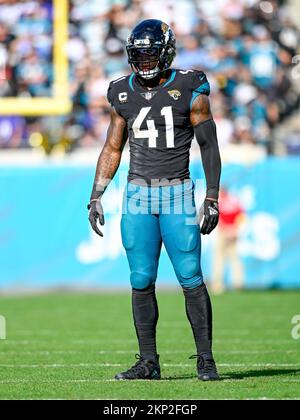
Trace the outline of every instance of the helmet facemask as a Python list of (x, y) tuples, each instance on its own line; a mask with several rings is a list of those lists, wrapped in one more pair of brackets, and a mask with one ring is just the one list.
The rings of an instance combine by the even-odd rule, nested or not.
[(148, 80), (155, 78), (158, 74), (164, 70), (162, 60), (161, 61), (164, 51), (164, 47), (160, 46), (143, 47), (139, 48), (135, 47), (131, 47), (127, 46), (128, 61), (132, 67), (134, 72), (143, 78)]

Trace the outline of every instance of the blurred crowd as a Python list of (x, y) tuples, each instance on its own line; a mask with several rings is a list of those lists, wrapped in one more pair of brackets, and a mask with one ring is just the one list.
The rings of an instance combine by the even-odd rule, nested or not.
[[(70, 0), (68, 56), (70, 64), (70, 93), (73, 103), (72, 114), (62, 117), (42, 117), (0, 116), (0, 148), (9, 148), (43, 146), (48, 154), (58, 148), (71, 151), (79, 147), (100, 146), (104, 143), (109, 117), (109, 111), (106, 96), (107, 88), (110, 81), (130, 72), (124, 47), (131, 29), (140, 21), (147, 18), (159, 18), (172, 26), (177, 38), (177, 55), (173, 67), (184, 69), (203, 69), (207, 74), (212, 88), (211, 101), (221, 147), (230, 143), (264, 145), (268, 152), (272, 153), (272, 139), (277, 127), (299, 107), (299, 93), (291, 64), (299, 46), (300, 34), (292, 19), (292, 13), (285, 1), (229, 0), (106, 0)], [(51, 0), (7, 1), (0, 0), (0, 63), (6, 63), (6, 78), (0, 78), (0, 97), (45, 97), (52, 95), (52, 65), (53, 27), (52, 20), (53, 6)]]

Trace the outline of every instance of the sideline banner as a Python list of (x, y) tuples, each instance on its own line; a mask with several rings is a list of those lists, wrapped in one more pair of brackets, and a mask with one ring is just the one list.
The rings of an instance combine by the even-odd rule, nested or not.
[[(52, 287), (129, 287), (129, 270), (120, 235), (120, 224), (122, 195), (126, 181), (127, 165), (122, 165), (117, 177), (117, 182), (109, 187), (103, 203), (106, 214), (105, 238), (100, 239), (89, 228), (87, 206), (95, 167), (46, 165), (37, 167), (1, 167), (0, 175), (0, 289), (18, 289)], [(228, 165), (223, 168), (222, 182), (241, 203), (245, 212), (243, 223), (239, 231), (238, 252), (244, 269), (246, 288), (300, 287), (300, 197), (299, 193), (300, 161), (296, 158), (270, 158), (253, 166)], [(215, 233), (202, 239), (202, 264), (205, 277), (209, 282), (214, 262), (214, 245), (217, 237)], [(163, 248), (159, 272), (158, 285), (176, 286), (177, 282), (173, 269)], [(197, 183), (197, 198), (199, 205), (203, 197), (203, 174), (200, 163), (193, 162), (192, 167), (193, 180), (200, 179)], [(231, 281), (230, 266), (225, 274), (229, 286)]]

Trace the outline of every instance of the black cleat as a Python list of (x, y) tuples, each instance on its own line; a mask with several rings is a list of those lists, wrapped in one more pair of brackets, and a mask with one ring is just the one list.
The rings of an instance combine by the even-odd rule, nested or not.
[(142, 379), (153, 380), (157, 380), (161, 378), (159, 362), (159, 357), (157, 354), (157, 359), (156, 361), (144, 359), (143, 357), (138, 354), (134, 355), (138, 360), (136, 364), (126, 371), (118, 374), (115, 377), (116, 380), (135, 380)]
[(194, 355), (189, 358), (192, 359), (197, 358), (197, 367), (198, 379), (204, 381), (216, 381), (220, 380), (220, 379), (215, 362), (212, 357), (210, 358), (204, 358), (203, 356), (199, 355)]

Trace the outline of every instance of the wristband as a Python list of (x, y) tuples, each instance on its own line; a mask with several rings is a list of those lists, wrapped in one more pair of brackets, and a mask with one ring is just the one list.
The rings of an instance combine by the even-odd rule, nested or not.
[(87, 209), (90, 210), (91, 208), (91, 203), (94, 202), (98, 201), (98, 199), (92, 199), (91, 201), (90, 199), (90, 203), (87, 205)]

